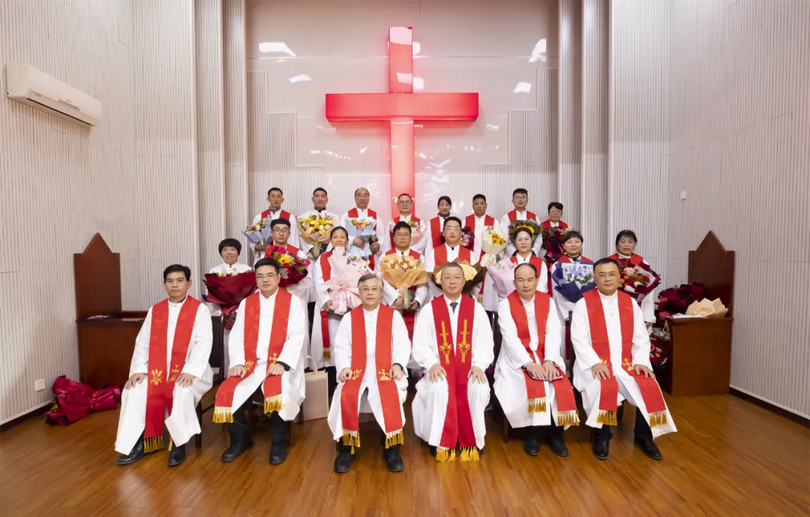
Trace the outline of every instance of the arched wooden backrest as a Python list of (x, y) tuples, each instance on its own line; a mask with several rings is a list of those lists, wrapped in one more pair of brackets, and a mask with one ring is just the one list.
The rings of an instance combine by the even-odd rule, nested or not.
[(735, 255), (734, 251), (727, 251), (713, 232), (710, 230), (697, 249), (689, 251), (688, 281), (702, 283), (705, 289), (704, 297), (712, 300), (719, 298), (728, 309), (727, 317), (733, 317), (734, 279)]

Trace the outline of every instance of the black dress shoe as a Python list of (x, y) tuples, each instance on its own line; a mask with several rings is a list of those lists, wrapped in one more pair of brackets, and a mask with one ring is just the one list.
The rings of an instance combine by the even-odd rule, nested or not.
[(604, 460), (608, 459), (609, 455), (609, 440), (605, 438), (598, 437), (594, 439), (592, 449), (595, 457), (600, 460)]
[(338, 455), (335, 460), (334, 465), (334, 472), (339, 473), (344, 473), (349, 471), (351, 466), (352, 461), (354, 457), (350, 452), (341, 451)]
[(386, 462), (388, 470), (391, 472), (401, 472), (404, 468), (404, 463), (399, 452), (398, 448), (395, 446), (393, 446), (383, 450), (383, 458)]
[(436, 457), (437, 453), (437, 447), (435, 446), (429, 446), (429, 450), (431, 455), (434, 457)]
[(524, 441), (524, 450), (528, 455), (533, 456), (538, 456), (540, 449), (540, 445), (539, 440), (536, 436), (527, 437)]
[(269, 463), (272, 465), (278, 465), (282, 463), (286, 460), (287, 454), (287, 449), (286, 445), (278, 444), (272, 445), (269, 457)]
[(548, 438), (548, 443), (553, 453), (561, 457), (567, 457), (569, 453), (568, 449), (562, 436), (557, 435), (553, 435)]
[(168, 462), (168, 466), (172, 467), (177, 466), (181, 464), (185, 461), (186, 457), (185, 450), (185, 445), (175, 446), (169, 452)]
[(132, 449), (129, 454), (120, 456), (117, 460), (117, 464), (122, 466), (130, 464), (136, 462), (144, 456), (144, 445), (143, 440), (144, 439), (140, 438)]
[(227, 463), (232, 462), (236, 460), (246, 451), (253, 447), (253, 441), (248, 439), (248, 440), (239, 441), (231, 444), (227, 450), (222, 454), (221, 460), (223, 463)]
[(643, 451), (645, 455), (654, 460), (658, 461), (662, 460), (662, 456), (660, 451), (652, 439), (645, 439), (635, 438), (635, 444)]

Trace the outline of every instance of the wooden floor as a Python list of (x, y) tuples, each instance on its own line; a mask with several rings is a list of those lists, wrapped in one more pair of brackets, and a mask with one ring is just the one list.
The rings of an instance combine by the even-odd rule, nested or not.
[(277, 467), (268, 466), (269, 427), (254, 428), (255, 447), (235, 463), (224, 465), (218, 460), (229, 440), (225, 429), (206, 418), (201, 451), (189, 443), (187, 462), (174, 470), (166, 467), (167, 452), (155, 453), (128, 467), (117, 467), (113, 447), (118, 415), (116, 410), (95, 414), (68, 427), (47, 427), (39, 418), (0, 433), (0, 516), (91, 516), (326, 515), (630, 515), (789, 516), (810, 515), (810, 432), (805, 428), (732, 396), (668, 398), (679, 432), (657, 440), (665, 460), (654, 463), (632, 445), (632, 411), (611, 443), (611, 459), (602, 463), (591, 455), (586, 428), (572, 428), (566, 434), (571, 455), (565, 459), (554, 456), (545, 445), (537, 458), (526, 456), (518, 439), (504, 445), (499, 425), (490, 421), (486, 451), (480, 463), (437, 464), (409, 427), (402, 451), (406, 466), (404, 473), (388, 474), (382, 460), (375, 423), (363, 425), (363, 446), (349, 474), (333, 474), (334, 446), (324, 419), (295, 426), (296, 440), (286, 463)]

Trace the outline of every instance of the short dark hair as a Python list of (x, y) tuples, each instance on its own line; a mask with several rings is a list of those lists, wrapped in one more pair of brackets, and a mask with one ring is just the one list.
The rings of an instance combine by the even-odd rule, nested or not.
[(514, 278), (516, 279), (517, 272), (520, 268), (525, 266), (530, 268), (534, 271), (535, 277), (536, 278), (538, 277), (538, 273), (537, 268), (532, 264), (527, 262), (525, 263), (519, 264), (514, 270)]
[(584, 243), (584, 239), (581, 233), (577, 231), (573, 230), (568, 230), (564, 235), (562, 239), (563, 244), (569, 240), (573, 238), (577, 238), (582, 242)]
[(398, 221), (394, 226), (392, 232), (392, 234), (396, 234), (396, 232), (400, 229), (405, 228), (408, 230), (409, 234), (412, 234), (412, 229), (409, 224), (405, 221)]
[(331, 236), (337, 231), (341, 231), (345, 233), (347, 240), (349, 236), (348, 232), (345, 227), (341, 226), (335, 226), (330, 234), (330, 239), (331, 241)]
[(450, 197), (448, 196), (440, 196), (438, 199), (437, 203), (437, 207), (442, 201), (445, 201), (452, 206), (452, 201)]
[(482, 199), (486, 204), (487, 200), (486, 197), (484, 194), (480, 194), (480, 193), (473, 196), (472, 201), (474, 202), (478, 199)]
[(226, 238), (220, 242), (218, 248), (220, 255), (221, 255), (225, 247), (232, 247), (236, 249), (238, 255), (241, 253), (242, 245), (239, 241), (233, 238)]
[(322, 192), (326, 195), (328, 196), (328, 192), (322, 187), (319, 187), (313, 190), (313, 196), (318, 192)]
[(443, 230), (449, 222), (454, 221), (458, 223), (460, 229), (464, 228), (463, 227), (462, 222), (458, 217), (452, 216), (448, 216), (444, 221), (444, 227), (441, 229)]
[(165, 268), (163, 272), (163, 279), (165, 283), (169, 274), (176, 272), (180, 272), (184, 273), (185, 279), (189, 282), (191, 275), (191, 271), (189, 267), (182, 265), (178, 264), (174, 264)]
[(619, 242), (623, 237), (627, 237), (632, 238), (633, 241), (637, 243), (638, 241), (636, 234), (631, 230), (621, 230), (617, 235), (615, 240), (615, 244), (617, 247)]
[(411, 195), (407, 193), (402, 193), (396, 197), (398, 201), (401, 197), (406, 196), (410, 199), (413, 199)]
[(524, 194), (528, 195), (528, 191), (524, 188), (516, 188), (513, 192), (512, 196), (513, 198), (518, 194)]
[(598, 260), (594, 263), (593, 267), (594, 273), (598, 266), (608, 264), (612, 264), (616, 266), (617, 270), (621, 271), (620, 265), (619, 265), (618, 261), (615, 260), (611, 258), (603, 258)]
[(531, 239), (533, 235), (531, 231), (528, 227), (524, 226), (520, 226), (515, 230), (513, 235), (515, 239), (516, 240), (519, 233), (524, 233), (528, 234)]
[(362, 189), (367, 191), (370, 195), (370, 191), (365, 187), (358, 187), (354, 192), (355, 197), (359, 191), (360, 190)]
[(269, 197), (272, 192), (276, 191), (282, 194), (283, 196), (283, 192), (281, 188), (275, 187), (273, 187), (269, 189), (267, 194), (268, 196)]
[(555, 208), (561, 211), (563, 210), (563, 204), (559, 202), (550, 202), (548, 205), (547, 212), (551, 212), (549, 211), (553, 208)]
[(273, 258), (266, 257), (258, 260), (254, 265), (254, 270), (257, 271), (261, 267), (265, 266), (269, 266), (273, 268), (277, 274), (280, 270), (280, 264)]
[(272, 220), (272, 221), (270, 225), (271, 230), (273, 230), (278, 224), (287, 226), (288, 229), (291, 229), (291, 224), (289, 220), (284, 218), (279, 218)]

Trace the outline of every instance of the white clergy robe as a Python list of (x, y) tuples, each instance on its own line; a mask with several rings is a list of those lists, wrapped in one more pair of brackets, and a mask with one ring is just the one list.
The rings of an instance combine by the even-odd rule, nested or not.
[[(304, 357), (304, 339), (307, 331), (306, 320), (300, 319), (304, 309), (300, 300), (293, 295), (290, 301), (286, 340), (277, 360), (290, 368), (282, 374), (282, 408), (278, 415), (285, 421), (292, 421), (298, 413), (305, 396)], [(253, 372), (238, 384), (234, 392), (232, 410), (239, 408), (262, 384), (267, 374), (268, 350), (272, 329), (276, 292), (268, 298), (260, 295), (260, 313), (257, 346), (257, 364)], [(229, 346), (230, 367), (245, 365), (245, 299), (238, 308), (237, 317), (230, 335)]]
[[(432, 273), (436, 267), (435, 254), (435, 250), (431, 248), (426, 251), (424, 258), (427, 273)], [(462, 247), (460, 243), (453, 247), (446, 244), (443, 245), (447, 251), (447, 262), (453, 262), (458, 258)], [(430, 299), (436, 298), (442, 294), (441, 287), (428, 280)], [(475, 265), (478, 261), (479, 257), (470, 251), (470, 265)], [(482, 286), (478, 285), (473, 288), (472, 296), (476, 299), (481, 287)]]
[[(419, 253), (424, 255), (426, 249), (427, 243), (430, 239), (429, 235), (428, 221), (420, 219), (420, 225), (423, 229), (423, 233), (417, 242), (414, 243), (413, 230), (412, 233), (411, 249)], [(384, 253), (389, 250), (395, 248), (395, 246), (391, 239), (391, 231), (385, 231), (385, 242), (380, 253)], [(399, 214), (399, 221), (408, 222), (412, 221), (412, 214), (405, 215)], [(388, 229), (392, 230), (395, 223), (393, 224), (389, 223)]]
[[(590, 427), (601, 428), (602, 424), (597, 422), (601, 389), (601, 381), (594, 379), (591, 368), (602, 362), (592, 346), (586, 300), (582, 299), (576, 303), (572, 318), (571, 329), (571, 336), (576, 358), (573, 368), (573, 385), (582, 394), (583, 406), (588, 417), (586, 423)], [(610, 357), (613, 373), (618, 383), (618, 400), (620, 404), (626, 399), (640, 410), (645, 419), (649, 422), (649, 415), (637, 384), (630, 374), (622, 368), (622, 336), (619, 316), (618, 295), (607, 296), (600, 293), (607, 329), (610, 351)], [(640, 307), (634, 301), (633, 308), (634, 317), (632, 345), (631, 349), (632, 363), (646, 366), (651, 369), (650, 356), (651, 345)], [(667, 424), (652, 427), (653, 438), (677, 430), (669, 410), (667, 409)]]
[[(415, 434), (432, 446), (439, 446), (446, 415), (449, 390), (447, 379), (440, 379), (434, 383), (430, 382), (427, 373), (432, 366), (440, 363), (432, 306), (429, 302), (421, 311), (415, 323), (413, 345), (413, 358), (425, 371), (425, 375), (416, 385), (417, 393), (412, 404)], [(492, 330), (484, 308), (475, 302), (472, 335), (472, 365), (485, 371), (494, 359), (494, 343)], [(468, 400), (478, 449), (484, 448), (486, 430), (484, 412), (490, 400), (490, 387), (488, 383), (480, 384), (471, 377), (468, 380)], [(457, 337), (459, 305), (454, 312), (449, 304), (450, 300), (445, 299), (450, 317), (452, 337)], [(454, 339), (454, 352), (456, 344)]]
[[(362, 209), (356, 208), (358, 215), (356, 219), (372, 219), (376, 220), (375, 231), (380, 247), (380, 254), (382, 251), (382, 247), (385, 246), (387, 229), (383, 221), (379, 219), (379, 213), (377, 213), (377, 219), (370, 217), (368, 213), (368, 209)], [(366, 241), (363, 247), (358, 247), (351, 243), (354, 237), (349, 237), (349, 241), (350, 249), (353, 253), (363, 257), (368, 257), (372, 255), (370, 246), (366, 237)], [(348, 211), (341, 216), (341, 225), (350, 232), (349, 228), (352, 226), (351, 219)]]
[[(313, 278), (316, 288), (315, 311), (309, 350), (309, 357), (313, 366), (316, 370), (327, 367), (335, 366), (333, 353), (330, 358), (323, 358), (323, 334), (321, 326), (322, 322), (320, 312), (323, 308), (330, 298), (328, 292), (316, 287), (324, 284), (323, 272), (321, 267), (320, 258), (315, 263), (313, 271)], [(338, 315), (331, 311), (327, 311), (327, 318), (330, 348), (334, 345), (338, 329), (343, 318), (343, 315)]]
[[(198, 308), (186, 357), (181, 373), (193, 375), (195, 379), (190, 387), (182, 387), (175, 385), (173, 392), (173, 407), (171, 415), (166, 415), (165, 424), (175, 444), (182, 445), (201, 430), (196, 413), (196, 407), (203, 395), (213, 386), (213, 374), (209, 362), (213, 339), (211, 317), (208, 307), (202, 302)], [(129, 454), (145, 429), (147, 401), (149, 347), (152, 317), (151, 307), (136, 339), (129, 375), (141, 373), (145, 376), (142, 382), (130, 389), (122, 389), (121, 408), (115, 450), (121, 454)], [(167, 375), (171, 368), (170, 364), (175, 331), (179, 314), (187, 298), (179, 303), (169, 302), (169, 316), (167, 328)]]
[[(492, 280), (488, 274), (484, 282), (484, 290), (482, 302), (486, 310), (492, 312), (497, 311), (499, 302), (497, 294), (492, 285)], [(479, 261), (482, 254), (482, 249), (483, 235), (485, 227), (485, 220), (486, 216), (480, 217), (475, 216), (474, 238), (474, 245), (473, 254)], [(493, 218), (494, 223), (492, 227), (494, 231), (502, 232), (508, 240), (507, 232), (502, 229), (498, 220)], [(498, 257), (499, 260), (503, 255), (503, 251)]]
[[(532, 249), (536, 256), (543, 257), (542, 251), (541, 253), (543, 238), (541, 233), (534, 242)], [(508, 230), (511, 223), (508, 212), (500, 220), (501, 225), (507, 235), (508, 240)], [(516, 221), (523, 220), (527, 220), (528, 216), (528, 211), (516, 211)], [(516, 247), (510, 241), (506, 249), (507, 256), (511, 256), (516, 252)], [(540, 225), (541, 221), (537, 220), (537, 224)]]
[[(363, 378), (359, 392), (361, 395), (359, 409), (361, 413), (372, 413), (381, 428), (385, 429), (382, 405), (376, 377), (376, 336), (379, 307), (370, 312), (363, 308), (366, 338), (366, 364)], [(401, 315), (395, 311), (393, 315), (391, 343), (392, 351), (392, 364), (388, 366), (389, 370), (395, 364), (400, 364), (405, 375), (399, 380), (395, 381), (398, 388), (403, 427), (406, 421), (402, 405), (407, 397), (407, 365), (411, 351), (410, 339)], [(335, 361), (336, 371), (338, 375), (343, 369), (351, 367), (352, 351), (352, 342), (351, 313), (347, 313), (340, 324), (332, 352)], [(333, 396), (328, 417), (328, 423), (335, 440), (339, 440), (343, 435), (341, 404), (341, 394), (345, 383), (340, 380)]]
[[(288, 239), (288, 243), (291, 243), (297, 246), (299, 239), (299, 235), (297, 223), (297, 218), (291, 213), (287, 211), (289, 213), (290, 229), (290, 234)], [(274, 220), (280, 218), (281, 213), (285, 209), (281, 209), (274, 211), (268, 207), (270, 211), (269, 215), (266, 218), (266, 224), (269, 225)], [(252, 244), (251, 249), (254, 253), (255, 260), (254, 262), (264, 257), (264, 251), (260, 252), (256, 251)], [(254, 225), (261, 221), (263, 212), (261, 212), (255, 216), (252, 223)]]
[[(551, 382), (544, 381), (548, 410), (540, 413), (529, 413), (526, 380), (523, 370), (524, 366), (539, 359), (536, 354), (538, 345), (537, 321), (535, 311), (535, 297), (528, 301), (520, 299), (526, 312), (530, 337), (530, 347), (533, 352), (531, 358), (518, 335), (518, 330), (512, 315), (509, 300), (505, 299), (499, 303), (498, 320), (502, 336), (501, 350), (496, 364), (495, 373), (494, 392), (510, 424), (514, 428), (551, 425), (551, 417), (557, 423), (558, 412), (554, 387)], [(552, 299), (548, 315), (544, 324), (545, 332), (544, 361), (551, 361), (565, 372), (565, 363), (560, 353), (561, 347), (561, 323)]]
[[(383, 301), (387, 306), (392, 306), (400, 296), (400, 291), (383, 279)], [(428, 283), (417, 286), (415, 290), (415, 294), (413, 301), (418, 302), (422, 306), (426, 303), (429, 294)], [(400, 257), (407, 257), (413, 248), (410, 248), (404, 252), (397, 250), (396, 255)], [(380, 265), (379, 259), (374, 266), (378, 272), (381, 270)], [(420, 254), (419, 259), (425, 262), (425, 257)]]
[[(293, 242), (294, 245), (298, 246), (305, 256), (311, 260), (309, 277), (314, 279), (314, 270), (317, 259), (310, 258), (313, 244), (307, 243), (301, 234), (298, 242)], [(301, 219), (314, 215), (321, 217), (333, 217), (335, 226), (340, 225), (341, 221), (339, 216), (326, 210), (317, 210), (313, 208), (300, 216)], [(308, 301), (312, 302), (316, 300), (317, 296), (314, 280), (309, 287)], [(327, 242), (324, 251), (328, 251), (332, 249), (331, 243)]]

